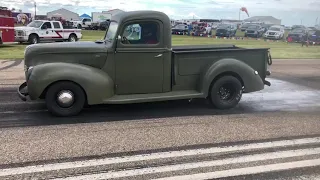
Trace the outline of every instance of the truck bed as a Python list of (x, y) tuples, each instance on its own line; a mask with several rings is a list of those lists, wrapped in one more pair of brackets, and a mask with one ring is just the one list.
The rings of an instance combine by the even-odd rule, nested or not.
[[(172, 67), (172, 81), (176, 88), (180, 90), (189, 89), (192, 87), (196, 87), (202, 72), (206, 72), (206, 69), (216, 62), (222, 59), (229, 58), (235, 59), (243, 62), (250, 66), (253, 69), (258, 71), (261, 79), (265, 79), (267, 74), (266, 74), (269, 58), (268, 56), (269, 50), (268, 48), (254, 48), (250, 49), (237, 47), (233, 45), (205, 45), (197, 46), (177, 46), (172, 48), (172, 55), (173, 59), (171, 67)], [(188, 87), (180, 87), (184, 84), (192, 85)], [(183, 83), (187, 81), (188, 83)]]
[(240, 48), (234, 45), (228, 44), (218, 44), (216, 45), (195, 45), (179, 46), (173, 46), (172, 49), (173, 52), (185, 51), (189, 51), (206, 50), (223, 49), (243, 49), (241, 48)]

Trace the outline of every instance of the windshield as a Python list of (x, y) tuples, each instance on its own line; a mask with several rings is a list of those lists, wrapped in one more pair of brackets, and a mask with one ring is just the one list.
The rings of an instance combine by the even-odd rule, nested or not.
[(43, 21), (33, 21), (26, 26), (28, 27), (32, 27), (39, 28), (43, 23)]
[(177, 28), (181, 29), (185, 28), (186, 25), (182, 24), (179, 24), (174, 27)]
[(228, 24), (222, 24), (217, 27), (219, 28), (228, 28), (232, 27)]
[(260, 27), (258, 26), (249, 26), (248, 29), (258, 29)]
[(251, 24), (243, 24), (242, 27), (245, 28), (249, 27)]
[(280, 31), (280, 28), (275, 27), (271, 27), (270, 29), (269, 27), (269, 30), (276, 31)]
[(303, 33), (305, 31), (302, 29), (295, 29), (291, 32), (298, 33)]
[(105, 40), (110, 42), (113, 41), (116, 35), (116, 32), (118, 27), (118, 23), (116, 22), (111, 22), (109, 26), (105, 36)]

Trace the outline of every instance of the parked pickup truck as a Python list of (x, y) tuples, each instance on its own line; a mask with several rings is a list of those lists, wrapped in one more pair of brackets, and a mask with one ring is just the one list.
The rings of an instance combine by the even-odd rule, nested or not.
[(65, 28), (60, 21), (51, 21), (39, 20), (35, 20), (30, 23), (26, 26), (20, 27), (15, 27), (15, 41), (20, 43), (24, 42), (28, 42), (31, 44), (36, 44), (42, 41), (70, 41), (72, 42), (77, 41), (82, 38), (82, 36), (81, 29)]
[[(269, 67), (272, 63), (268, 48), (248, 49), (242, 48), (231, 45), (172, 46), (170, 20), (164, 13), (153, 11), (131, 11), (112, 16), (110, 24), (103, 40), (94, 42), (71, 42), (63, 43), (30, 45), (26, 47), (24, 64), (26, 81), (18, 87), (18, 95), (25, 102), (28, 95), (31, 100), (44, 99), (48, 109), (53, 115), (62, 116), (69, 116), (78, 114), (85, 105), (104, 104), (119, 104), (174, 100), (184, 99), (205, 98), (215, 107), (221, 109), (227, 109), (235, 107), (241, 99), (243, 92), (248, 93), (263, 90), (265, 85), (271, 85), (265, 78), (270, 74)], [(142, 33), (129, 40), (124, 34), (130, 26), (139, 26)]]

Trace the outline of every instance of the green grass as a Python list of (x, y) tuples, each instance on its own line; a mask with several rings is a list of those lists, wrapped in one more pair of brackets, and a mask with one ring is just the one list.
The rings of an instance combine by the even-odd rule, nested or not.
[[(288, 43), (282, 41), (276, 42), (271, 41), (267, 42), (263, 40), (247, 39), (243, 40), (221, 39), (210, 38), (204, 37), (194, 37), (178, 35), (173, 35), (172, 38), (173, 45), (190, 45), (213, 44), (232, 44), (236, 45), (240, 47), (249, 48), (270, 48), (272, 57), (282, 59), (320, 59), (320, 46), (301, 47), (301, 44), (293, 43), (286, 44)], [(16, 44), (12, 45), (4, 45), (0, 46), (0, 60), (7, 59), (23, 59), (23, 52), (26, 46), (27, 45), (23, 45)], [(82, 31), (83, 35), (82, 41), (92, 41), (104, 38), (105, 31)], [(243, 36), (243, 32), (237, 30), (237, 36)]]

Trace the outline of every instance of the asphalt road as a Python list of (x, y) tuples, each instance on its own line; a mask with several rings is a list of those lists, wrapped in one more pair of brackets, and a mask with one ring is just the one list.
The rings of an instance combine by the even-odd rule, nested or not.
[(18, 84), (23, 82), (23, 64), (18, 61), (0, 61), (0, 178), (17, 179), (29, 177), (37, 179), (59, 178), (80, 179), (155, 179), (159, 178), (170, 179), (210, 179), (214, 178), (229, 179), (319, 179), (320, 173), (320, 60), (274, 60), (272, 67), (271, 86), (262, 91), (250, 94), (245, 94), (239, 106), (233, 110), (223, 111), (211, 109), (201, 100), (152, 103), (133, 105), (109, 106), (100, 106), (88, 107), (80, 116), (69, 118), (55, 118), (48, 113), (43, 102), (23, 102), (18, 99), (15, 90)]

